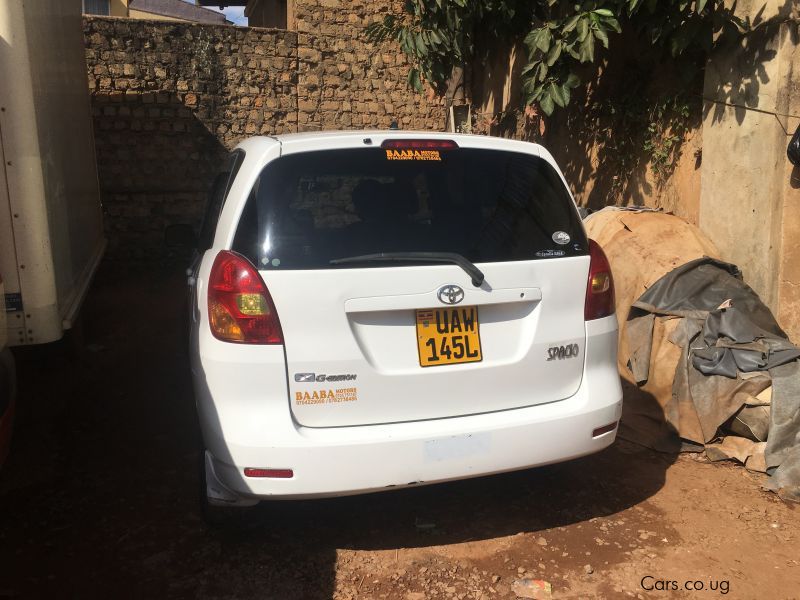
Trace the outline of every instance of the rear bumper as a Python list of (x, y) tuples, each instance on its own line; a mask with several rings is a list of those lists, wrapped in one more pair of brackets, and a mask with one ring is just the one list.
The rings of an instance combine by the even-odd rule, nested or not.
[[(196, 369), (195, 381), (201, 425), (207, 449), (206, 472), (209, 479), (210, 497), (218, 503), (246, 504), (258, 500), (334, 496), (364, 493), (415, 484), (428, 484), (516, 470), (568, 460), (603, 450), (615, 440), (616, 430), (594, 437), (593, 430), (620, 420), (622, 392), (616, 365), (617, 326), (615, 316), (587, 323), (587, 339), (583, 380), (577, 393), (568, 399), (543, 405), (491, 413), (425, 421), (383, 425), (318, 429), (300, 427), (293, 421), (286, 402), (284, 415), (270, 403), (212, 401), (205, 380)], [(292, 469), (295, 475), (289, 479), (263, 479), (244, 477), (245, 467)], [(237, 410), (248, 410), (248, 414), (237, 414)]]

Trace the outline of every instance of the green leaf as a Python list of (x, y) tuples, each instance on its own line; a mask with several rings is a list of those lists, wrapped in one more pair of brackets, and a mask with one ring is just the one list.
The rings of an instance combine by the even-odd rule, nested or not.
[(609, 42), (607, 34), (604, 30), (598, 28), (593, 32), (596, 39), (600, 40), (600, 41), (606, 49), (609, 47)]
[(621, 33), (621, 27), (619, 23), (616, 18), (611, 17), (604, 19), (604, 23), (606, 27), (613, 30), (618, 33)]
[(537, 28), (532, 30), (528, 33), (524, 39), (525, 45), (529, 47), (530, 50), (534, 50), (538, 45), (538, 39), (543, 29)]
[(410, 34), (406, 29), (400, 29), (397, 33), (397, 40), (400, 45), (402, 50), (407, 54), (413, 54), (414, 50), (413, 45), (409, 44), (409, 40)]
[(539, 65), (538, 81), (544, 81), (548, 73), (549, 69), (547, 64), (543, 62), (540, 62)]
[(561, 54), (562, 48), (562, 42), (559, 40), (553, 45), (547, 55), (546, 62), (548, 66), (552, 66), (559, 58)]
[(565, 47), (565, 48), (569, 55), (576, 60), (580, 61), (580, 53), (576, 50), (575, 45), (576, 44), (570, 44)]
[[(678, 74), (686, 65), (696, 77), (704, 56), (741, 36), (744, 29), (751, 28), (751, 18), (743, 21), (719, 0), (583, 0), (570, 2), (559, 0), (398, 0), (383, 18), (366, 26), (365, 38), (374, 43), (396, 40), (411, 66), (408, 73), (409, 86), (420, 91), (428, 84), (441, 93), (454, 68), (480, 62), (486, 64), (491, 46), (500, 42), (515, 42), (523, 36), (528, 59), (520, 76), (524, 97), (529, 104), (537, 104), (551, 111), (570, 102), (572, 91), (582, 84), (574, 71), (579, 63), (596, 63), (585, 69), (587, 78), (593, 78), (600, 67), (595, 52), (597, 43), (609, 49), (613, 32), (620, 33), (623, 26), (634, 36), (656, 47), (650, 56), (630, 56), (634, 68), (646, 69), (655, 60), (662, 60), (665, 52), (675, 55)], [(628, 102), (607, 109), (622, 116), (632, 112), (643, 113), (660, 122), (670, 118), (659, 113), (653, 104)], [(616, 140), (613, 146), (632, 145), (634, 141)]]
[(409, 72), (408, 76), (408, 80), (409, 84), (414, 90), (418, 92), (422, 92), (423, 86), (420, 77), (420, 73), (418, 69), (412, 68)]
[(594, 36), (587, 36), (581, 43), (579, 52), (580, 54), (580, 62), (594, 62)]
[(569, 88), (575, 88), (580, 84), (580, 80), (578, 76), (574, 73), (570, 73), (567, 78), (565, 82), (565, 86)]
[(545, 28), (540, 35), (537, 40), (537, 47), (543, 52), (547, 52), (550, 47), (552, 38), (552, 34), (550, 33), (549, 29)]
[(530, 73), (538, 66), (539, 62), (540, 61), (536, 61), (534, 62), (528, 63), (522, 70), (520, 74), (523, 77), (527, 76)]
[(577, 28), (578, 39), (581, 43), (586, 39), (589, 29), (589, 19), (583, 17), (579, 20)]
[(554, 83), (550, 83), (548, 91), (550, 96), (556, 104), (562, 108), (566, 106), (567, 100), (564, 96), (562, 88)]
[(538, 99), (542, 92), (543, 88), (535, 80), (529, 79), (524, 83), (523, 88), (529, 101), (534, 101)]
[(554, 104), (553, 100), (549, 94), (545, 93), (538, 102), (542, 110), (547, 116), (551, 115), (554, 109)]
[(414, 37), (414, 41), (416, 48), (418, 56), (423, 57), (427, 55), (428, 51), (427, 47), (423, 38), (422, 32), (417, 32)]
[(564, 106), (565, 106), (570, 103), (571, 95), (570, 87), (565, 84), (561, 88), (561, 92), (564, 99)]
[(572, 31), (577, 25), (581, 18), (581, 14), (576, 14), (569, 19), (565, 22), (561, 29), (562, 33), (568, 33)]

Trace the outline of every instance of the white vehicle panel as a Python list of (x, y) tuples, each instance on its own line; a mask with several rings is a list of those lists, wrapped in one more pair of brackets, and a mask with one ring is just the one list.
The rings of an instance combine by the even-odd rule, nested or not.
[(80, 3), (51, 0), (34, 2), (0, 1), (0, 115), (0, 270), (9, 302), (8, 343), (12, 346), (46, 343), (58, 340), (73, 324), (105, 248), (86, 72)]
[[(320, 427), (398, 422), (488, 412), (561, 400), (575, 393), (581, 381), (585, 330), (582, 316), (589, 261), (587, 256), (556, 260), (478, 265), (486, 274), (484, 289), (475, 289), (462, 269), (454, 266), (426, 266), (316, 271), (261, 271), (284, 327), (290, 397), (294, 417), (305, 426)], [(478, 306), (483, 361), (421, 368), (417, 349), (414, 310), (437, 306), (436, 291), (446, 284), (458, 284), (466, 291), (462, 306)], [(571, 359), (548, 361), (548, 348), (576, 344), (580, 351)], [(328, 382), (295, 381), (295, 375), (307, 373), (330, 376), (355, 375), (355, 380)], [(322, 402), (320, 397), (342, 389), (356, 389), (348, 401)], [(367, 295), (379, 310), (348, 312), (348, 302), (364, 309)], [(514, 291), (513, 301), (494, 300), (495, 291), (507, 298), (509, 289)], [(519, 298), (527, 289), (536, 289), (529, 299)]]

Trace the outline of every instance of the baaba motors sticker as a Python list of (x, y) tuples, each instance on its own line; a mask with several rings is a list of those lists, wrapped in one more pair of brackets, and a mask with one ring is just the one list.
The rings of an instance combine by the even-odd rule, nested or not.
[(567, 245), (572, 240), (569, 234), (563, 231), (557, 231), (551, 236), (554, 242), (560, 245)]
[[(335, 388), (325, 387), (321, 389), (307, 389), (295, 391), (295, 405), (315, 405), (344, 403), (357, 401), (357, 387), (351, 387)], [(294, 381), (298, 383), (304, 383), (308, 384), (333, 382), (352, 381), (356, 380), (357, 375), (352, 373), (331, 375), (308, 372), (306, 373), (294, 373)]]
[(357, 400), (357, 387), (349, 387), (335, 389), (329, 388), (310, 390), (295, 391), (295, 404), (300, 405), (336, 404), (341, 403), (353, 402)]

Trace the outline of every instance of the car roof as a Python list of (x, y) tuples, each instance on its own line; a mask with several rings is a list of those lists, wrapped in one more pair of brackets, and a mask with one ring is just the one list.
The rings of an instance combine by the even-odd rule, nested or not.
[(254, 136), (241, 141), (238, 146), (246, 150), (264, 150), (278, 141), (283, 149), (282, 154), (297, 151), (363, 146), (367, 137), (378, 147), (385, 139), (445, 139), (455, 141), (460, 147), (493, 149), (497, 150), (518, 151), (536, 154), (553, 160), (544, 148), (538, 144), (505, 138), (490, 136), (458, 133), (391, 129), (385, 130), (374, 129), (372, 130), (354, 130), (322, 131), (282, 134), (271, 136)]

